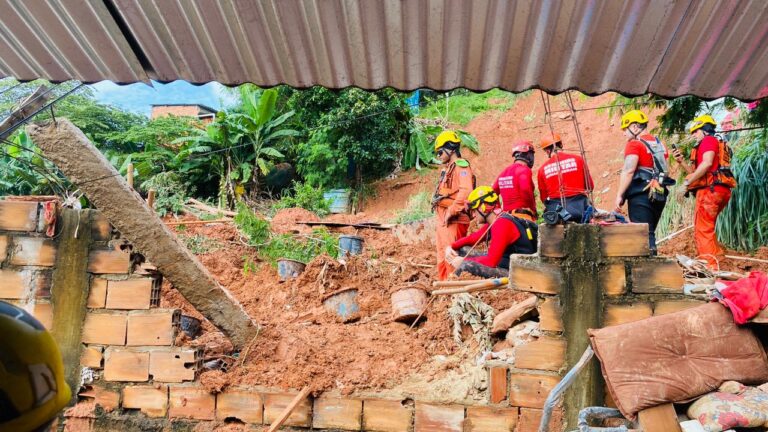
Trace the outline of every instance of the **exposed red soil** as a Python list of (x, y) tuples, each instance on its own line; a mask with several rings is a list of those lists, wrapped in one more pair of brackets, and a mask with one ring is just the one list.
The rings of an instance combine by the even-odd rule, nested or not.
[[(660, 246), (659, 251), (661, 254), (674, 257), (679, 254), (685, 255), (689, 257), (696, 257), (697, 254), (694, 239), (693, 230), (688, 230)], [(768, 263), (755, 261), (726, 258), (719, 262), (721, 270), (744, 273), (748, 273), (752, 271), (760, 271), (768, 274)], [(762, 247), (753, 254), (748, 254), (740, 251), (726, 250), (725, 255), (738, 256), (768, 261), (768, 247)]]

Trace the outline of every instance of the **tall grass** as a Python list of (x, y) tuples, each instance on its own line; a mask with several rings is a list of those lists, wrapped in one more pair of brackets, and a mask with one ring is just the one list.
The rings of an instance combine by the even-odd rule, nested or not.
[(763, 131), (756, 133), (746, 134), (738, 139), (734, 149), (735, 153), (732, 163), (732, 169), (739, 185), (732, 192), (732, 196), (729, 204), (718, 218), (717, 229), (718, 239), (729, 248), (749, 251), (753, 251), (759, 247), (768, 245), (768, 132)]
[(691, 225), (693, 222), (693, 214), (695, 202), (694, 197), (684, 198), (684, 189), (681, 178), (675, 186), (670, 187), (668, 199), (661, 217), (657, 226), (656, 235), (656, 239), (661, 239), (676, 231)]
[(449, 97), (442, 97), (421, 109), (418, 117), (427, 118), (444, 118), (447, 122), (464, 126), (477, 116), (488, 111), (497, 111), (501, 112), (511, 109), (516, 99), (527, 94), (527, 92), (518, 94), (496, 89), (481, 93), (477, 93), (462, 89), (453, 91)]
[(422, 191), (411, 196), (408, 200), (406, 207), (402, 210), (398, 212), (394, 220), (395, 223), (408, 223), (423, 220), (432, 217), (431, 204), (431, 197), (427, 191)]

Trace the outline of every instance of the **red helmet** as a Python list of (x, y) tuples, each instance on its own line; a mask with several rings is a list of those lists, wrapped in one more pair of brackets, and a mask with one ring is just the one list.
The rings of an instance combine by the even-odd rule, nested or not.
[(514, 142), (512, 146), (512, 154), (519, 153), (535, 152), (533, 145), (530, 141), (524, 140), (519, 140)]
[(558, 143), (562, 143), (562, 141), (560, 135), (556, 133), (546, 133), (542, 138), (541, 142), (541, 146), (544, 150), (545, 149)]

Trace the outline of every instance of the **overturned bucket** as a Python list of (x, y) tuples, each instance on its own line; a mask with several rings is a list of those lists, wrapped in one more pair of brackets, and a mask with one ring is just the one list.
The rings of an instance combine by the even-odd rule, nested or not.
[(423, 312), (427, 302), (427, 294), (425, 290), (420, 288), (411, 287), (398, 290), (391, 294), (391, 299), (393, 319), (399, 322), (406, 322), (411, 323)]
[(339, 237), (339, 245), (340, 251), (342, 256), (349, 254), (350, 255), (359, 255), (362, 253), (364, 240), (362, 237), (351, 235), (343, 235)]
[(277, 261), (278, 273), (280, 280), (284, 281), (289, 279), (298, 277), (306, 268), (306, 264), (295, 260), (282, 258)]
[(323, 302), (324, 307), (328, 312), (337, 317), (343, 322), (349, 322), (359, 318), (360, 308), (358, 302), (358, 288), (348, 288), (336, 292), (326, 297)]

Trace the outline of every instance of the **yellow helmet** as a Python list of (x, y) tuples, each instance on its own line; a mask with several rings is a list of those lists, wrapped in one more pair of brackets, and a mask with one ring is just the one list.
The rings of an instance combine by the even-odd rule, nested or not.
[(629, 127), (632, 123), (647, 124), (649, 120), (646, 114), (641, 111), (637, 110), (631, 110), (624, 114), (621, 119), (621, 129), (623, 130)]
[(714, 119), (711, 115), (705, 114), (694, 118), (693, 123), (689, 130), (690, 133), (693, 133), (704, 126), (706, 124), (710, 124), (714, 127), (718, 126)]
[(5, 302), (0, 301), (0, 430), (25, 432), (35, 430), (53, 420), (62, 409), (68, 404), (71, 397), (71, 391), (64, 379), (64, 368), (61, 355), (54, 340), (41, 323), (24, 310)]
[(458, 145), (461, 145), (461, 140), (457, 133), (451, 130), (445, 130), (438, 135), (435, 140), (435, 145), (434, 150), (437, 151), (441, 148), (447, 143), (454, 143)]
[[(490, 186), (479, 186), (470, 193), (467, 200), (470, 209), (480, 209), (480, 211), (485, 212), (497, 206), (499, 202), (499, 196)], [(482, 204), (483, 208), (480, 208)]]

